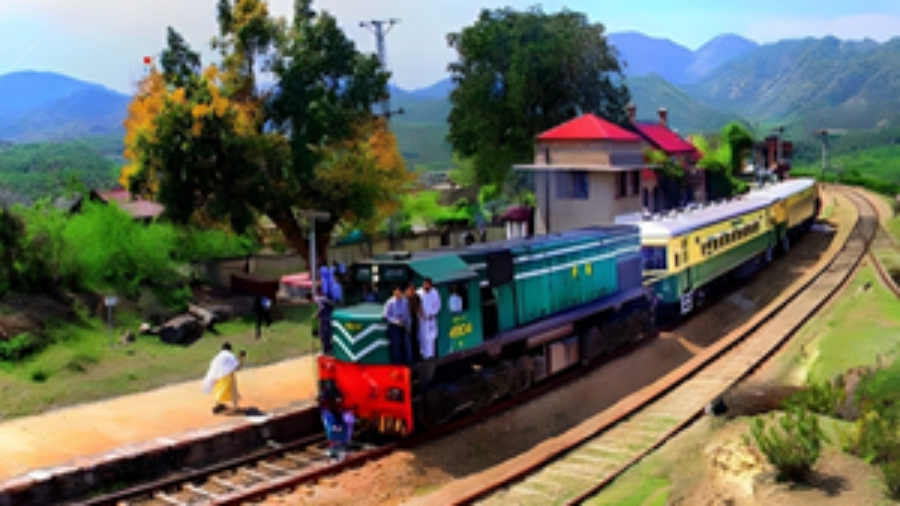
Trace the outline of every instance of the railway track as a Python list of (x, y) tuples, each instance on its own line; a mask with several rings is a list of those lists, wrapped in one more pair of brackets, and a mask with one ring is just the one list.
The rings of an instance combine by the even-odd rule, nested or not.
[(548, 449), (545, 455), (523, 460), (518, 469), (509, 469), (495, 480), (464, 491), (424, 498), (423, 503), (434, 501), (457, 504), (514, 505), (580, 504), (596, 494), (626, 470), (685, 428), (732, 385), (751, 372), (776, 350), (852, 278), (880, 229), (877, 210), (865, 197), (846, 189), (840, 190), (857, 208), (859, 218), (841, 249), (822, 270), (810, 277), (803, 287), (791, 295), (774, 311), (746, 329), (741, 329), (735, 339), (727, 339), (700, 358), (692, 371), (685, 366), (659, 382), (669, 385), (656, 396), (648, 395), (645, 400), (609, 417), (606, 425), (562, 447)]
[[(871, 244), (867, 254), (879, 277), (884, 285), (900, 300), (900, 289), (894, 279), (891, 275), (889, 270), (879, 256), (879, 252), (888, 251), (894, 254), (900, 254), (900, 250), (895, 239), (883, 227), (879, 225)], [(878, 206), (873, 203), (870, 196), (867, 193), (848, 189), (844, 193), (857, 205), (868, 206), (879, 218), (880, 225), (882, 217), (878, 210)]]

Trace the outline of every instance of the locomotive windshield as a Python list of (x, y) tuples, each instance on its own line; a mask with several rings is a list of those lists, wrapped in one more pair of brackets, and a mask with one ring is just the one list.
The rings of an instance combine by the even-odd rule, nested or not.
[(642, 246), (642, 258), (644, 270), (667, 270), (667, 248), (663, 246)]

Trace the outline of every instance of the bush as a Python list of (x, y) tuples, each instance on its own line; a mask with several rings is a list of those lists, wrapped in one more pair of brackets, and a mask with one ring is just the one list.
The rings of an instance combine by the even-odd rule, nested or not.
[(0, 342), (0, 361), (12, 362), (16, 362), (37, 351), (40, 346), (40, 340), (28, 333), (24, 333), (13, 337), (7, 341)]
[(808, 410), (814, 413), (829, 416), (837, 414), (838, 409), (843, 402), (846, 396), (842, 377), (840, 377), (833, 382), (823, 382), (820, 384), (813, 384), (808, 388), (793, 395), (786, 400), (784, 404), (785, 407), (794, 407)]
[(796, 407), (791, 407), (770, 425), (762, 418), (754, 418), (751, 427), (751, 434), (756, 445), (779, 472), (779, 478), (794, 481), (805, 481), (819, 457), (823, 443), (828, 441), (815, 415), (804, 409)]
[(97, 363), (98, 359), (94, 356), (81, 352), (76, 354), (69, 360), (65, 366), (70, 371), (79, 373), (86, 372), (89, 367)]
[(30, 375), (32, 381), (36, 383), (43, 383), (49, 378), (49, 374), (45, 371), (41, 369), (37, 369), (32, 371)]
[(878, 466), (878, 472), (885, 490), (886, 495), (893, 500), (900, 500), (900, 461), (892, 461), (890, 462), (883, 463)]

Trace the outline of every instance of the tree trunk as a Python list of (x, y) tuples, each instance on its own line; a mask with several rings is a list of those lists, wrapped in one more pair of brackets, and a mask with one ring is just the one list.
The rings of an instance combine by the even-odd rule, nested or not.
[[(303, 230), (295, 218), (288, 212), (277, 213), (270, 214), (269, 217), (282, 233), (285, 239), (297, 252), (300, 257), (309, 265), (309, 242), (308, 237), (304, 236)], [(326, 222), (316, 222), (316, 258), (317, 268), (327, 263), (328, 244), (335, 224), (330, 220)]]

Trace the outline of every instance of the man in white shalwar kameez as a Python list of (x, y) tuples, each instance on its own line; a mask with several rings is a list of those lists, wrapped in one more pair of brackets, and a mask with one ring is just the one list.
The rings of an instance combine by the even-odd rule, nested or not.
[(441, 310), (441, 300), (438, 291), (434, 289), (432, 281), (429, 277), (424, 280), (423, 287), (418, 292), (421, 302), (421, 312), (419, 330), (419, 341), (422, 357), (427, 360), (433, 358), (435, 354), (435, 347), (438, 336), (438, 327), (437, 318)]
[(240, 396), (237, 388), (236, 371), (241, 367), (241, 360), (244, 356), (244, 352), (241, 352), (241, 358), (236, 357), (232, 352), (230, 343), (225, 342), (221, 350), (211, 362), (206, 376), (203, 383), (203, 391), (207, 394), (214, 394), (216, 402), (212, 413), (218, 413), (226, 409), (226, 404), (231, 402), (237, 412)]

